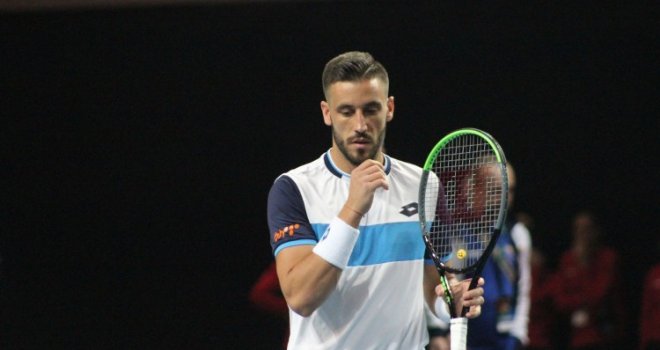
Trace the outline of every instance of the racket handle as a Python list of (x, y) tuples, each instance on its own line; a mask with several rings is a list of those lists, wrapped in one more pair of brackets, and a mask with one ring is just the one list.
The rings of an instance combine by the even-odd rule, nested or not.
[(467, 334), (468, 319), (464, 317), (458, 318), (452, 318), (450, 321), (450, 350), (466, 350)]

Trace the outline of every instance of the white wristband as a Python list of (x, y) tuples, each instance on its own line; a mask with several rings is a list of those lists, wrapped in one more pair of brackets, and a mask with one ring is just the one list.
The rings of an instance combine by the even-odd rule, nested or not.
[(347, 224), (336, 216), (331, 222), (323, 235), (321, 239), (313, 249), (313, 252), (331, 264), (341, 269), (345, 269), (356, 242), (359, 235), (359, 230)]

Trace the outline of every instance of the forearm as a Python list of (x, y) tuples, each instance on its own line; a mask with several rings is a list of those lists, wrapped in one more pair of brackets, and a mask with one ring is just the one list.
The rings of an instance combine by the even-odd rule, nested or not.
[[(322, 304), (328, 296), (335, 288), (342, 270), (334, 266), (312, 252), (311, 246), (302, 246), (287, 249), (288, 256), (278, 257), (278, 274), (283, 294), (290, 308), (295, 312), (303, 316), (308, 316)], [(298, 257), (302, 254), (304, 254), (303, 258), (299, 260), (294, 264), (288, 264), (288, 261), (292, 254)]]
[(295, 312), (305, 317), (311, 315), (328, 297), (336, 289), (342, 270), (347, 268), (354, 247), (359, 237), (359, 225), (362, 218), (371, 207), (375, 190), (379, 188), (387, 189), (387, 181), (382, 164), (372, 160), (366, 160), (351, 172), (351, 177), (348, 197), (345, 203), (319, 239), (315, 246), (310, 245), (290, 246), (283, 249), (276, 255), (277, 271), (283, 293), (290, 308)]
[(313, 247), (308, 245), (304, 246), (287, 248), (278, 255), (278, 275), (282, 284), (283, 292), (291, 308), (301, 315), (306, 316), (310, 314), (321, 305), (336, 286), (342, 270), (346, 268), (351, 254), (359, 235), (356, 225), (347, 224), (341, 217), (337, 217), (330, 224), (317, 244)]
[(427, 305), (434, 315), (438, 316), (438, 310), (436, 310), (436, 304), (437, 296), (435, 290), (436, 286), (440, 283), (440, 277), (434, 265), (430, 264), (426, 264), (424, 267), (424, 294)]

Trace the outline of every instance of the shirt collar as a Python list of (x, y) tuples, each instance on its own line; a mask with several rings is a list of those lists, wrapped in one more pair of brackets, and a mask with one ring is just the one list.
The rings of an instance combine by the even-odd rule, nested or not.
[[(330, 149), (324, 155), (324, 161), (326, 166), (331, 173), (336, 176), (340, 178), (345, 177), (349, 177), (350, 179), (350, 174), (347, 173), (338, 168), (335, 163), (334, 163), (330, 154)], [(391, 161), (390, 157), (384, 154), (384, 170), (386, 175), (389, 175), (391, 168)]]

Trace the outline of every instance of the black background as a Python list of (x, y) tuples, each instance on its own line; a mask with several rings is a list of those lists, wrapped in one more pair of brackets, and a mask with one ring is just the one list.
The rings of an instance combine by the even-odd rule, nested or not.
[(372, 52), (388, 69), (397, 106), (394, 120), (389, 124), (387, 146), (389, 155), (421, 165), (427, 152), (443, 134), (466, 125), (487, 130), (499, 140), (518, 173), (517, 209), (535, 216), (534, 244), (548, 253), (552, 264), (568, 244), (570, 218), (579, 208), (594, 208), (606, 227), (606, 242), (621, 251), (631, 312), (630, 327), (633, 342), (642, 275), (657, 257), (658, 158), (658, 69), (657, 19), (650, 8), (629, 5), (530, 3), (516, 5), (483, 3), (466, 5), (365, 2), (275, 3), (53, 10), (0, 14), (1, 27), (2, 189), (2, 333), (0, 340), (7, 348), (277, 348), (281, 331), (276, 318), (258, 313), (246, 301), (247, 290), (272, 259), (265, 216), (266, 194), (276, 175), (314, 159), (330, 146), (329, 130), (322, 124), (320, 76), (325, 61), (342, 51), (361, 50)]

